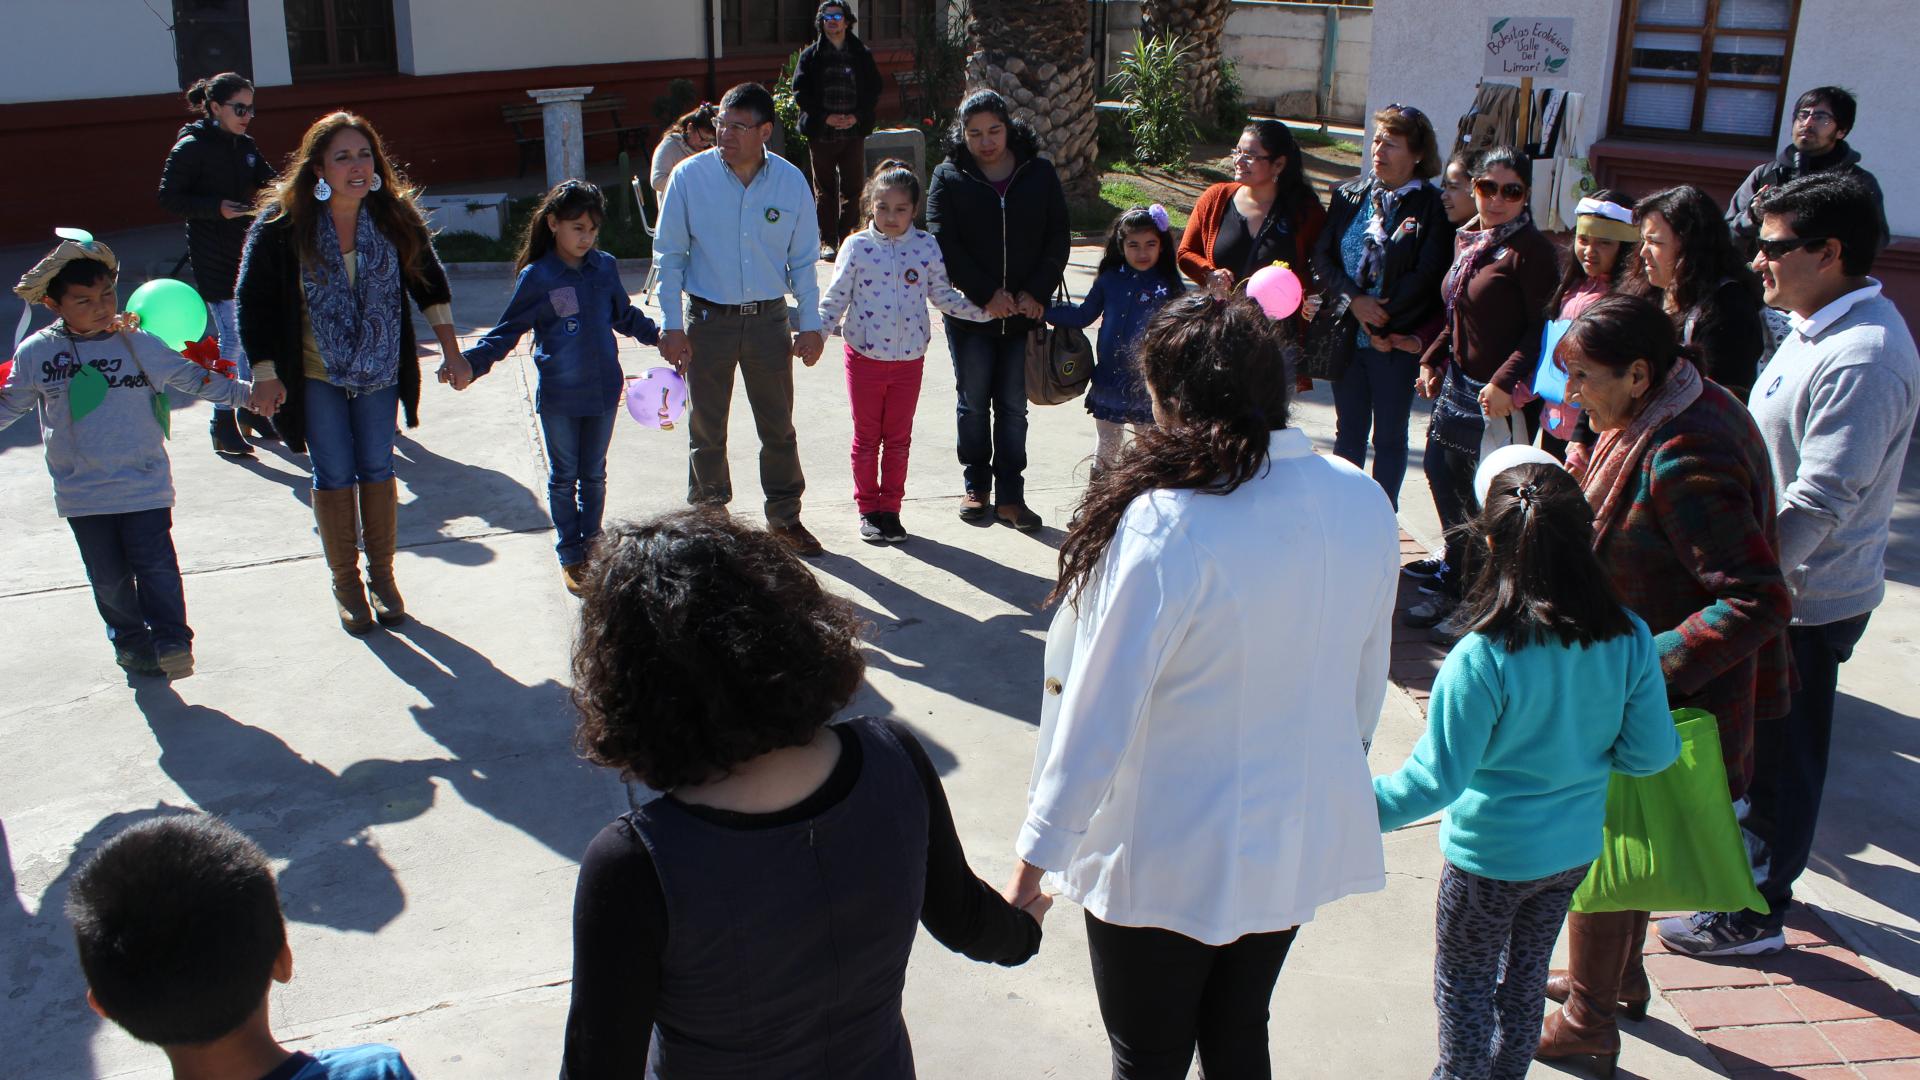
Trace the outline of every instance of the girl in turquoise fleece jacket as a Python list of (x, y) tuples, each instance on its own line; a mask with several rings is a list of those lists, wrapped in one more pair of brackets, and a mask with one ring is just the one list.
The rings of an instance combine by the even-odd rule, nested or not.
[(1373, 782), (1383, 832), (1445, 809), (1439, 837), (1446, 861), (1439, 889), (1434, 992), (1439, 1009), (1439, 1065), (1433, 1076), (1524, 1077), (1539, 1037), (1550, 956), (1572, 894), (1599, 853), (1609, 773), (1651, 775), (1673, 764), (1680, 751), (1657, 652), (1647, 625), (1619, 604), (1592, 552), (1592, 509), (1574, 481), (1557, 466), (1527, 463), (1494, 476), (1473, 530), (1490, 549), (1488, 563), (1465, 603), (1467, 633), (1449, 654), (1433, 687), (1426, 732), (1402, 768)]

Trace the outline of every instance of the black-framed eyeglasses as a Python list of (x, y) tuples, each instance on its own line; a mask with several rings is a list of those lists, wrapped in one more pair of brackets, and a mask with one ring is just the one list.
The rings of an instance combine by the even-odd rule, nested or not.
[(235, 116), (239, 118), (245, 118), (251, 115), (254, 111), (254, 105), (247, 103), (228, 103), (224, 106), (232, 111)]
[(1757, 239), (1756, 246), (1760, 254), (1769, 261), (1777, 261), (1797, 250), (1808, 249), (1825, 243), (1831, 237), (1821, 236), (1768, 239), (1764, 238)]
[(1794, 121), (1799, 122), (1811, 122), (1819, 125), (1823, 125), (1833, 122), (1837, 119), (1833, 113), (1822, 110), (1817, 110), (1809, 108), (1800, 108), (1794, 114)]
[(1485, 177), (1473, 180), (1473, 191), (1482, 197), (1488, 199), (1499, 198), (1509, 202), (1518, 202), (1526, 197), (1527, 189), (1525, 185), (1517, 182), (1500, 183)]

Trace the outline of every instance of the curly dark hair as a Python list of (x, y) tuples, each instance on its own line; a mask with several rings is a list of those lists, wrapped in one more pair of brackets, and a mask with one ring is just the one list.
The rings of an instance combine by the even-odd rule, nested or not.
[(1077, 600), (1091, 578), (1130, 504), (1139, 496), (1156, 489), (1194, 489), (1203, 494), (1227, 495), (1268, 467), (1271, 432), (1286, 427), (1292, 375), (1282, 353), (1282, 331), (1255, 301), (1241, 294), (1222, 300), (1200, 292), (1166, 301), (1151, 318), (1134, 346), (1144, 378), (1155, 400), (1170, 414), (1168, 427), (1144, 427), (1112, 466), (1097, 473), (1081, 500), (1060, 551), (1058, 581), (1047, 601)]
[(580, 714), (575, 743), (584, 757), (662, 791), (715, 779), (741, 763), (776, 749), (804, 745), (852, 698), (864, 673), (855, 608), (824, 590), (811, 571), (770, 533), (734, 522), (725, 512), (710, 508), (680, 511), (642, 523), (610, 524), (598, 543), (573, 656), (573, 700)]

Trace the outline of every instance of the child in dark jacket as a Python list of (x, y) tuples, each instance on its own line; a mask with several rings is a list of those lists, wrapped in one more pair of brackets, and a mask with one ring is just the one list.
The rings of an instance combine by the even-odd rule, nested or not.
[(252, 387), (205, 368), (117, 317), (117, 260), (109, 248), (81, 232), (62, 230), (63, 242), (21, 279), (14, 292), (29, 304), (40, 303), (58, 314), (58, 322), (23, 341), (0, 390), (0, 430), (38, 406), (48, 469), (53, 478), (56, 510), (71, 526), (117, 663), (129, 673), (183, 678), (193, 673), (192, 632), (186, 621), (184, 587), (170, 533), (174, 494), (165, 442), (171, 426), (170, 390), (235, 407), (246, 403)]
[(1046, 310), (1047, 323), (1084, 328), (1097, 318), (1102, 322), (1097, 344), (1097, 357), (1085, 406), (1096, 420), (1096, 468), (1110, 467), (1123, 446), (1124, 426), (1153, 423), (1151, 403), (1132, 347), (1151, 316), (1162, 304), (1185, 291), (1177, 266), (1166, 210), (1160, 204), (1129, 209), (1113, 222), (1095, 281), (1080, 305), (1056, 305)]
[(658, 326), (633, 304), (620, 278), (617, 260), (594, 246), (607, 209), (602, 192), (593, 184), (571, 179), (551, 189), (531, 218), (516, 264), (520, 277), (499, 323), (464, 354), (477, 379), (512, 350), (530, 329), (534, 335), (533, 357), (538, 375), (535, 405), (540, 417), (549, 460), (549, 506), (557, 537), (556, 549), (566, 588), (577, 596), (592, 544), (600, 534), (604, 507), (606, 459), (624, 383), (614, 335), (616, 331), (650, 346), (659, 342)]

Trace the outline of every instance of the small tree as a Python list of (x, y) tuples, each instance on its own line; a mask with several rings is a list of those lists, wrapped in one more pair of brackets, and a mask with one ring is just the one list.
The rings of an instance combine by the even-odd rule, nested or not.
[(1189, 110), (1189, 90), (1185, 69), (1188, 49), (1177, 37), (1156, 35), (1145, 39), (1136, 31), (1134, 48), (1122, 57), (1112, 81), (1128, 108), (1134, 158), (1140, 162), (1166, 167), (1184, 164), (1199, 134)]

